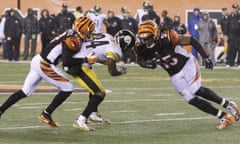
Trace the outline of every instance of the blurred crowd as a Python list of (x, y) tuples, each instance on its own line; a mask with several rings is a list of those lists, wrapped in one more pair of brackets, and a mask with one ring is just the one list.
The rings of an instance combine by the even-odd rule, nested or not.
[[(222, 8), (222, 17), (220, 21), (221, 31), (218, 32), (215, 22), (211, 19), (211, 15), (207, 11), (201, 12), (200, 8), (196, 7), (193, 10), (192, 15), (188, 20), (187, 27), (181, 20), (181, 16), (176, 13), (173, 17), (169, 17), (167, 8), (163, 10), (158, 15), (154, 9), (154, 5), (149, 1), (144, 1), (141, 8), (137, 9), (136, 13), (133, 14), (130, 9), (125, 6), (121, 7), (119, 15), (115, 15), (115, 10), (109, 9), (106, 14), (102, 12), (102, 5), (94, 5), (91, 9), (84, 11), (81, 6), (77, 6), (74, 11), (69, 11), (67, 3), (63, 3), (61, 11), (56, 14), (50, 14), (48, 9), (42, 9), (39, 20), (33, 8), (29, 8), (25, 17), (18, 16), (16, 9), (9, 9), (1, 16), (0, 31), (0, 39), (2, 50), (2, 58), (11, 61), (18, 61), (21, 55), (23, 56), (23, 60), (31, 59), (36, 53), (37, 42), (38, 36), (40, 36), (41, 42), (41, 50), (45, 48), (47, 43), (53, 38), (63, 32), (67, 29), (72, 28), (72, 25), (75, 19), (82, 16), (88, 16), (95, 22), (96, 26), (94, 33), (101, 33), (105, 32), (111, 34), (113, 37), (120, 29), (127, 29), (136, 34), (140, 23), (146, 20), (153, 20), (162, 29), (174, 29), (177, 33), (182, 35), (186, 34), (190, 34), (200, 42), (215, 65), (219, 62), (225, 62), (227, 67), (231, 67), (236, 64), (240, 67), (240, 41), (237, 40), (240, 36), (240, 17), (238, 4), (234, 3), (232, 6), (233, 11), (230, 11), (226, 8)], [(135, 56), (133, 51), (129, 51), (125, 57), (124, 61), (127, 63), (135, 63)], [(200, 64), (205, 65), (201, 62), (201, 58), (194, 48), (188, 48), (197, 59), (199, 60)], [(225, 47), (218, 56), (215, 56), (215, 50), (217, 46)], [(22, 36), (24, 39), (24, 45), (23, 54), (20, 54), (20, 44)]]

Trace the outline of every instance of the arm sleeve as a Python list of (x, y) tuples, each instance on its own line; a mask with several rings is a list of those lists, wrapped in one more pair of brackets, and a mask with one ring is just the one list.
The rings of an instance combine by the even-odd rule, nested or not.
[(195, 39), (196, 38), (191, 37), (191, 44), (200, 54), (203, 58), (203, 59), (208, 58), (208, 57), (200, 43)]

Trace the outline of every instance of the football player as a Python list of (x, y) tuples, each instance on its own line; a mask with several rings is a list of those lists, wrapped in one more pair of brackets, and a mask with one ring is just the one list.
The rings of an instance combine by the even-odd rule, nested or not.
[(98, 4), (94, 6), (94, 8), (89, 10), (86, 14), (86, 16), (90, 18), (95, 24), (95, 28), (94, 32), (95, 34), (99, 34), (103, 33), (103, 29), (102, 31), (104, 23), (106, 23), (106, 16), (103, 12), (102, 14), (102, 9), (100, 5), (99, 6)]
[(142, 7), (141, 9), (137, 9), (137, 13), (136, 13), (135, 17), (138, 23), (138, 27), (142, 22), (143, 21), (142, 18), (143, 16), (148, 14), (148, 10), (152, 5), (153, 4), (149, 1), (147, 0), (143, 2)]
[[(192, 37), (188, 36), (178, 36), (176, 32), (172, 30), (163, 30), (157, 26), (154, 22), (150, 21), (144, 21), (139, 27), (137, 37), (138, 39), (135, 45), (135, 49), (137, 56), (137, 60), (138, 64), (142, 67), (151, 69), (156, 68), (159, 64), (168, 73), (171, 79), (172, 84), (174, 88), (184, 99), (188, 103), (196, 107), (202, 111), (210, 114), (220, 119), (220, 123), (217, 127), (217, 129), (223, 129), (232, 124), (234, 121), (239, 119), (239, 111), (235, 102), (230, 101), (223, 98), (219, 96), (214, 92), (211, 89), (201, 86), (201, 78), (199, 66), (195, 58), (189, 53), (184, 50), (181, 45), (191, 45), (195, 47), (204, 59), (205, 63), (205, 67), (209, 69), (213, 69), (213, 65), (211, 61), (206, 54), (199, 42)], [(222, 106), (227, 109), (229, 113), (224, 112), (218, 109), (213, 106), (206, 100), (209, 100), (218, 104)]]
[[(133, 34), (127, 30), (122, 30), (114, 37), (120, 42), (119, 46), (111, 35), (107, 34), (93, 34), (91, 40), (83, 43), (79, 52), (73, 55), (73, 59), (83, 58), (87, 56), (92, 55), (92, 57), (96, 57), (96, 61), (103, 64), (108, 66), (108, 70), (111, 76), (118, 76), (126, 73), (126, 68), (124, 67), (117, 68), (116, 62), (119, 62), (122, 57), (122, 51), (120, 47), (121, 46), (127, 49), (127, 47), (133, 47), (134, 43), (134, 38), (135, 38)], [(65, 68), (69, 74), (73, 76), (80, 85), (89, 91), (89, 101), (85, 109), (77, 119), (73, 125), (76, 128), (86, 131), (94, 131), (95, 129), (88, 126), (86, 121), (90, 121), (96, 123), (101, 123), (110, 124), (111, 122), (102, 118), (98, 113), (98, 107), (105, 97), (105, 90), (97, 76), (92, 70), (92, 64), (88, 63), (84, 63), (81, 67), (73, 67), (65, 66)]]
[[(58, 64), (60, 56), (66, 57), (67, 53), (62, 51), (76, 51), (79, 49), (82, 42), (87, 34), (85, 30), (80, 28), (81, 26), (89, 23), (84, 23), (80, 25), (79, 23), (88, 18), (80, 18), (76, 20), (74, 26), (74, 30), (70, 29), (66, 31), (60, 35), (54, 38), (50, 43), (41, 53), (32, 58), (30, 70), (25, 80), (23, 87), (19, 90), (13, 94), (1, 105), (0, 110), (0, 116), (12, 105), (21, 99), (31, 96), (43, 79), (59, 89), (58, 94), (54, 98), (51, 103), (42, 113), (39, 117), (40, 121), (52, 127), (59, 127), (59, 124), (52, 119), (51, 115), (55, 109), (67, 99), (71, 94), (73, 90), (73, 86), (68, 79), (56, 66)], [(87, 58), (82, 58), (84, 59), (79, 59), (74, 62), (81, 64), (82, 62), (87, 62)]]

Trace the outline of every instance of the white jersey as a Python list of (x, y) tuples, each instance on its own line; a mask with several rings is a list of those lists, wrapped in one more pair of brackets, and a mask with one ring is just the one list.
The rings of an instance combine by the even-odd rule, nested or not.
[(143, 9), (137, 9), (137, 12), (135, 16), (136, 20), (138, 21), (138, 25), (140, 25), (142, 22), (142, 17), (147, 14), (148, 14), (148, 11)]
[(102, 13), (97, 13), (90, 11), (89, 11), (86, 16), (90, 18), (95, 24), (95, 29), (93, 33), (98, 33), (96, 34), (100, 33), (104, 33), (103, 32), (104, 19), (106, 19), (106, 15)]
[(74, 58), (83, 58), (92, 54), (94, 54), (97, 58), (97, 62), (103, 63), (107, 58), (110, 58), (116, 61), (119, 61), (123, 56), (121, 48), (119, 46), (111, 35), (104, 33), (106, 34), (102, 34), (100, 38), (95, 39), (91, 41), (84, 42), (81, 47), (80, 51), (76, 54), (75, 53)]

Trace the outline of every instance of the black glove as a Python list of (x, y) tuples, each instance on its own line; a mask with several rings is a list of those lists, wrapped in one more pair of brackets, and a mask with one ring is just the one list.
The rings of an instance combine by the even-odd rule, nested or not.
[(157, 59), (151, 59), (153, 60), (149, 60), (147, 61), (145, 66), (143, 67), (154, 69), (157, 67), (156, 60)]
[(212, 59), (207, 58), (203, 60), (205, 65), (206, 70), (207, 69), (211, 69), (212, 71), (213, 67), (213, 64), (211, 60)]

